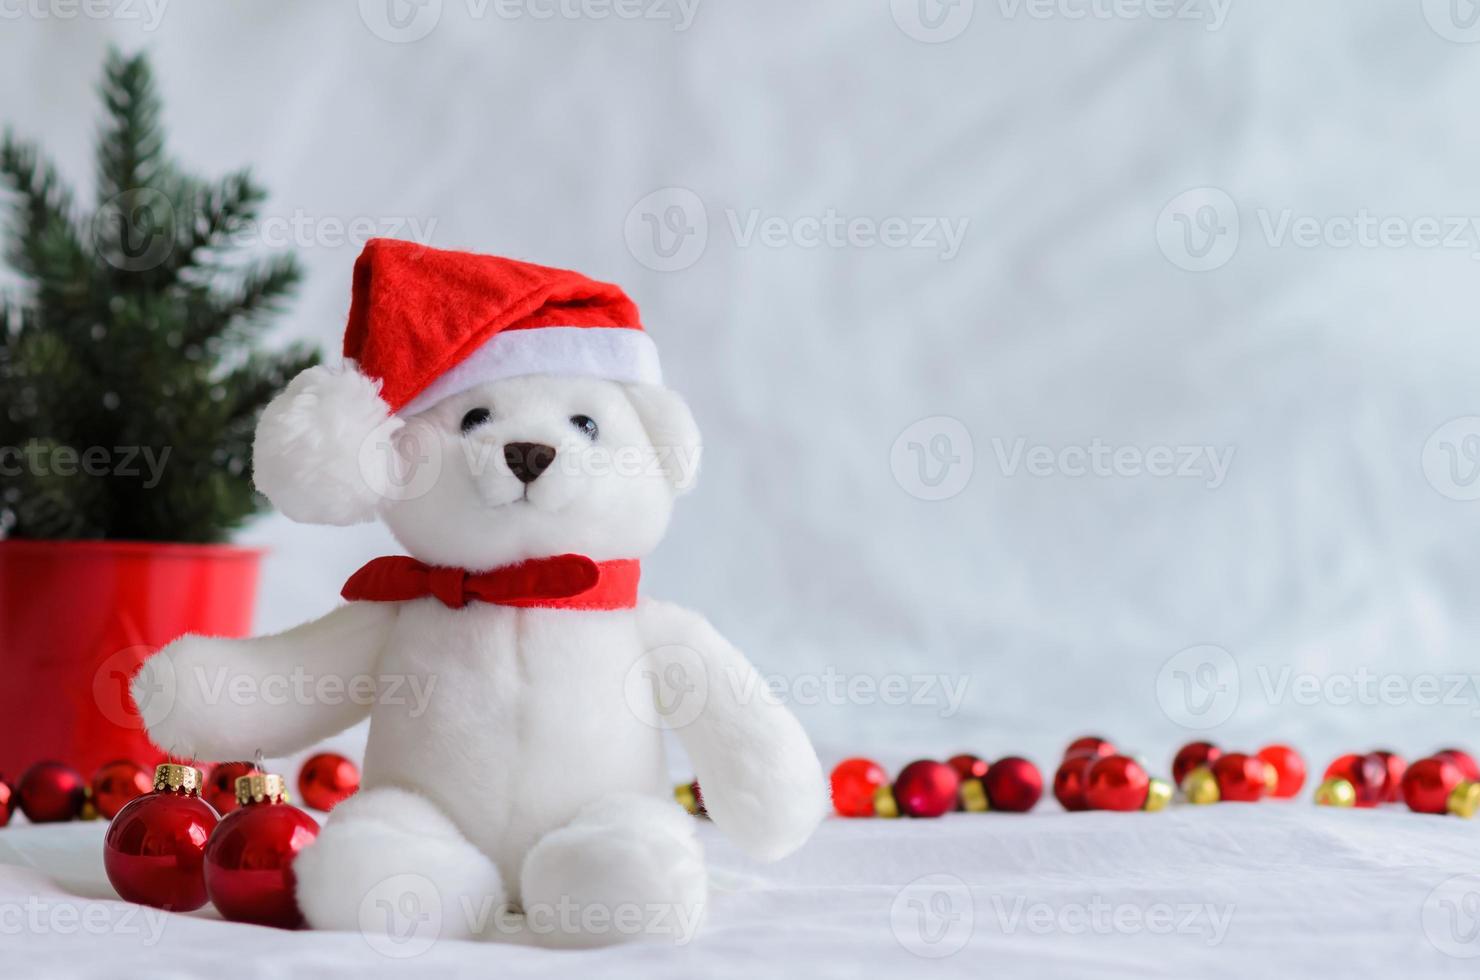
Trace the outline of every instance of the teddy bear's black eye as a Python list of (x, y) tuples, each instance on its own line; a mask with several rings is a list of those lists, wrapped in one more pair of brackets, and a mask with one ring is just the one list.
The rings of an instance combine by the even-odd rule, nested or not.
[(478, 407), (467, 412), (461, 420), (461, 432), (467, 433), (491, 419), (491, 413), (489, 409), (482, 407)]
[(597, 438), (598, 432), (598, 427), (596, 421), (587, 416), (583, 415), (576, 415), (571, 417), (569, 421), (575, 427), (583, 434), (593, 441)]

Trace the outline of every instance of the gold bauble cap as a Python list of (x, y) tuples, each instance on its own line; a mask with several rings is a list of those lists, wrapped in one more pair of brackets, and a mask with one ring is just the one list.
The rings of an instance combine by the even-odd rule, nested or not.
[(1183, 778), (1182, 789), (1187, 802), (1196, 805), (1205, 805), (1217, 803), (1221, 798), (1221, 793), (1215, 776), (1209, 767), (1201, 766), (1195, 768)]
[(235, 792), (237, 803), (242, 806), (266, 802), (287, 802), (288, 796), (285, 780), (279, 775), (258, 772), (241, 776), (235, 782)]
[(1355, 805), (1356, 795), (1353, 784), (1348, 780), (1338, 777), (1333, 777), (1324, 780), (1318, 787), (1315, 794), (1315, 802), (1321, 806), (1351, 807)]
[(1154, 777), (1149, 780), (1147, 796), (1142, 808), (1145, 812), (1153, 812), (1165, 809), (1171, 800), (1174, 792), (1170, 782)]
[(158, 792), (183, 792), (189, 795), (198, 795), (205, 781), (205, 775), (200, 769), (188, 765), (167, 763), (156, 766), (154, 777), (154, 790)]
[(695, 783), (682, 783), (674, 786), (674, 797), (684, 808), (689, 814), (697, 816), (703, 812), (696, 789)]
[(1468, 781), (1462, 781), (1455, 788), (1448, 797), (1447, 806), (1449, 813), (1466, 818), (1472, 818), (1480, 808), (1480, 783)]

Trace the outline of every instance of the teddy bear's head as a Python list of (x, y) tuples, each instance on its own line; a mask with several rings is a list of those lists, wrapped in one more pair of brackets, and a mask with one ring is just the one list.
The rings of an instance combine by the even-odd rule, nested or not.
[[(255, 483), (287, 516), (307, 523), (349, 524), (381, 518), (412, 556), (429, 564), (483, 570), (535, 557), (577, 552), (596, 560), (643, 557), (666, 530), (675, 497), (694, 485), (701, 441), (684, 399), (657, 381), (655, 350), (640, 328), (575, 323), (603, 308), (603, 286), (568, 273), (483, 257), (423, 250), (451, 262), (451, 273), (423, 255), (407, 268), (402, 242), (389, 253), (367, 250), (356, 267), (356, 292), (345, 352), (359, 357), (338, 367), (314, 367), (297, 377), (263, 412), (254, 448)], [(441, 302), (415, 316), (370, 316), (366, 308), (405, 308), (407, 289), (423, 293), (421, 279), (468, 281), (470, 265), (501, 284), (511, 267), (520, 280), (488, 301)], [(529, 280), (557, 282), (557, 296), (518, 303), (516, 325), (487, 331), (509, 302), (504, 293), (527, 297)], [(601, 317), (635, 321), (635, 308), (603, 312)], [(396, 332), (415, 350), (396, 347)]]

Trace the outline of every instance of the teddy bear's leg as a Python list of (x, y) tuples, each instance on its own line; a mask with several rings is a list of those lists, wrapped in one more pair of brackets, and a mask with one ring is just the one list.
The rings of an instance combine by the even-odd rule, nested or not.
[(480, 934), (505, 903), (505, 890), (496, 865), (464, 837), (451, 819), (427, 798), (395, 787), (365, 789), (336, 807), (315, 842), (298, 856), (294, 865), (299, 906), (312, 928), (353, 931), (404, 942), (467, 938)]
[(521, 890), (527, 930), (539, 943), (557, 946), (597, 946), (638, 939), (684, 944), (693, 938), (703, 917), (708, 887), (701, 846), (695, 836), (694, 819), (673, 801), (638, 794), (616, 794), (588, 804), (569, 825), (544, 835), (527, 854), (522, 867)]

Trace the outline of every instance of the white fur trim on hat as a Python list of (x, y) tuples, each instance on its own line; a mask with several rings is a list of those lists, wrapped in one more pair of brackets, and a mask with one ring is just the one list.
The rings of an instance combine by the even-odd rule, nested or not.
[(390, 470), (387, 464), (391, 439), (405, 421), (394, 417), (379, 394), (379, 383), (363, 375), (351, 360), (338, 367), (316, 366), (303, 371), (264, 409), (256, 431), (253, 452), (253, 473), (256, 486), (283, 514), (299, 522), (341, 525), (357, 524), (372, 519), (389, 496)]
[(627, 383), (660, 384), (662, 379), (656, 345), (643, 330), (625, 328), (556, 326), (509, 330), (498, 333), (467, 358), (440, 377), (409, 402), (398, 414), (406, 417), (424, 411), (444, 399), (490, 381), (530, 374), (583, 375)]

